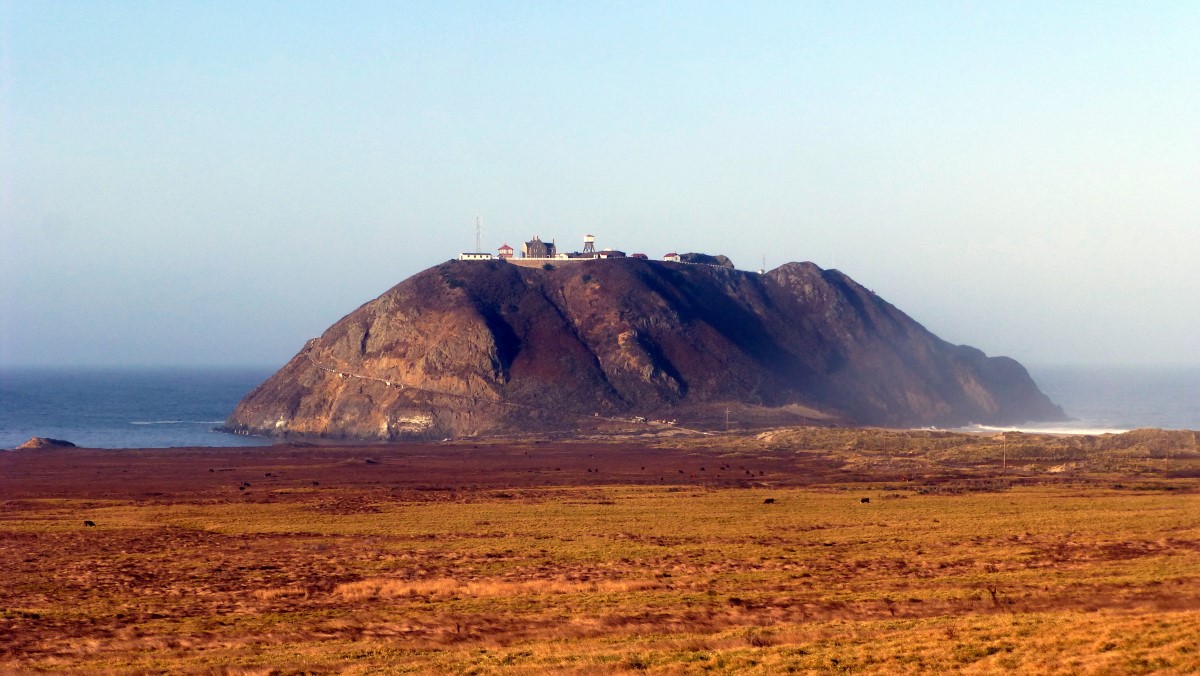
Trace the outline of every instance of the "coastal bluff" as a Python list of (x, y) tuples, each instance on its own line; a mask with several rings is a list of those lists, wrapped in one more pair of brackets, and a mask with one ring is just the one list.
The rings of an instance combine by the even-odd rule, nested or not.
[(808, 263), (789, 263), (760, 275), (723, 266), (626, 259), (532, 268), (496, 261), (449, 261), (416, 274), (335, 323), (239, 403), (223, 429), (234, 433), (386, 440), (532, 431), (576, 431), (606, 420), (671, 420), (682, 426), (724, 429), (733, 414), (735, 424), (827, 424), (907, 427), (1065, 420), (1063, 411), (1040, 392), (1024, 367), (1010, 357), (988, 357), (978, 349), (950, 344), (844, 274)]

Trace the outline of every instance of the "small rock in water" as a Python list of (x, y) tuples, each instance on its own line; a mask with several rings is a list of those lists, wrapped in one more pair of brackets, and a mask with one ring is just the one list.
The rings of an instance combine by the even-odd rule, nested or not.
[(39, 449), (61, 447), (76, 447), (76, 444), (68, 441), (57, 439), (36, 437), (32, 437), (30, 440), (16, 447), (17, 450), (32, 449)]

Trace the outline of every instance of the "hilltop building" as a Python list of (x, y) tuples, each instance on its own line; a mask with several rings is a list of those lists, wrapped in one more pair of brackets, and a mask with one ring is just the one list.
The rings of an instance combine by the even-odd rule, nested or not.
[[(522, 244), (520, 253), (517, 257), (514, 248), (506, 243), (499, 247), (496, 254), (484, 252), (465, 252), (459, 254), (459, 260), (498, 260), (526, 267), (540, 267), (546, 265), (548, 261), (563, 261), (580, 262), (593, 260), (627, 258), (650, 260), (645, 253), (628, 253), (608, 247), (597, 251), (595, 235), (587, 234), (584, 238), (582, 251), (560, 252), (554, 240), (545, 243), (538, 234)], [(669, 252), (662, 257), (662, 261), (695, 263), (708, 261), (691, 260), (696, 256), (689, 254), (689, 260), (684, 261), (684, 256), (675, 252)]]
[(556, 254), (556, 246), (554, 242), (546, 243), (540, 240), (540, 237), (535, 235), (530, 241), (524, 243), (522, 253), (522, 258), (554, 258)]

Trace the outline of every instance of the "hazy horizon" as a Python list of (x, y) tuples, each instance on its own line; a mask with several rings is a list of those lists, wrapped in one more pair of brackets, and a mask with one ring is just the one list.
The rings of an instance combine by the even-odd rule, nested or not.
[(28, 3), (0, 0), (0, 367), (280, 366), (332, 323), (412, 274), (474, 248), (475, 217), (482, 217), (485, 251), (540, 235), (572, 250), (591, 232), (599, 245), (658, 256), (675, 250), (727, 254), (741, 270), (802, 260), (841, 270), (944, 339), (1036, 365), (1197, 367), (1200, 225), (1200, 4), (1161, 2), (1112, 7), (1090, 3), (716, 4), (674, 3), (503, 7), (477, 3), (398, 4)]
[[(222, 371), (251, 371), (258, 370), (270, 373), (279, 370), (299, 352), (306, 341), (302, 341), (293, 352), (275, 362), (217, 362), (207, 363), (122, 361), (118, 362), (58, 362), (0, 363), (0, 372), (89, 370), (87, 371)], [(1089, 371), (1098, 373), (1127, 371), (1131, 373), (1145, 374), (1157, 371), (1168, 372), (1179, 372), (1200, 371), (1200, 364), (1183, 362), (1173, 363), (1101, 363), (1071, 362), (1043, 362), (1018, 359), (1009, 355), (987, 353), (989, 357), (1011, 357), (1018, 360), (1035, 378), (1040, 371), (1065, 369), (1070, 370)]]

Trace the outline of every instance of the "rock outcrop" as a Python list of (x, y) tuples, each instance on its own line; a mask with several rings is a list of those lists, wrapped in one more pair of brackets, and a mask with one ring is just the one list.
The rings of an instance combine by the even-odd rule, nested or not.
[(15, 450), (57, 448), (76, 447), (76, 444), (69, 441), (57, 439), (37, 437), (35, 436), (15, 448)]
[(811, 263), (790, 263), (762, 275), (719, 266), (618, 259), (563, 264), (551, 270), (515, 266), (499, 261), (450, 261), (415, 275), (338, 321), (238, 404), (225, 429), (242, 433), (387, 439), (443, 436), (534, 429), (575, 429), (589, 420), (610, 417), (676, 418), (682, 422), (713, 422), (730, 407), (744, 420), (785, 423), (812, 422), (891, 426), (998, 424), (1066, 418), (1016, 361), (942, 341), (896, 308), (836, 270), (823, 270)]
[(728, 257), (722, 255), (713, 255), (692, 252), (680, 254), (680, 262), (686, 263), (712, 265), (732, 269), (736, 268), (733, 263)]

